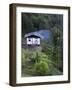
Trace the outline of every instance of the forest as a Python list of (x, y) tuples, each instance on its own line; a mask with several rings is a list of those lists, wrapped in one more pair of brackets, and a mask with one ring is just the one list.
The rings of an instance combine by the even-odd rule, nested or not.
[[(63, 73), (63, 15), (61, 14), (50, 14), (34, 13), (22, 13), (21, 15), (22, 27), (21, 25), (22, 29), (22, 34), (21, 34), (22, 39), (23, 43), (22, 41), (21, 54), (21, 67), (22, 71), (21, 73), (22, 77), (27, 76), (42, 76), (57, 75), (62, 75)], [(47, 39), (41, 40), (41, 42), (40, 46), (29, 46), (23, 45), (24, 41), (23, 41), (25, 33), (26, 34), (32, 32), (36, 32), (40, 31), (42, 30), (42, 34), (44, 37), (48, 34), (44, 34), (43, 33), (45, 33), (47, 30), (51, 32), (51, 34), (49, 38), (50, 39)], [(40, 51), (36, 50), (35, 52), (34, 48), (41, 48), (41, 50)]]

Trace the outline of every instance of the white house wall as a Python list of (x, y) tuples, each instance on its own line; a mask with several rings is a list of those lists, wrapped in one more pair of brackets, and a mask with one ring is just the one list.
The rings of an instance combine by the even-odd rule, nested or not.
[(40, 43), (40, 38), (33, 38), (33, 44), (35, 44), (39, 45)]
[[(27, 38), (27, 44), (31, 45), (32, 43), (32, 38)], [(29, 42), (29, 40), (30, 40), (30, 41)]]
[(30, 45), (34, 44), (35, 45), (40, 45), (40, 38), (27, 38), (27, 44)]

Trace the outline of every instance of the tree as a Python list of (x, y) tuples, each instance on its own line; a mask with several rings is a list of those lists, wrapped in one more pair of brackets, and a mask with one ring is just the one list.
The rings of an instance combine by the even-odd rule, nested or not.
[(54, 41), (53, 39), (54, 43), (53, 41), (54, 45), (54, 50), (53, 55), (53, 59), (57, 65), (60, 70), (63, 71), (63, 55), (62, 57), (63, 49), (63, 30), (57, 26), (55, 26), (54, 28), (53, 26), (53, 30), (52, 28), (54, 35)]

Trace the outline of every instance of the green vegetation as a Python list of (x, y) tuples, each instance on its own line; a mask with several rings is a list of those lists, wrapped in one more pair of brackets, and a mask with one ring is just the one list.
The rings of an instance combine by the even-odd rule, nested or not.
[(43, 61), (39, 61), (41, 62), (35, 64), (35, 75), (42, 76), (49, 74), (48, 73), (48, 68), (49, 70), (47, 62)]
[(37, 52), (33, 51), (35, 52), (32, 51), (32, 52), (27, 49), (22, 49), (22, 77), (25, 76), (39, 76), (52, 75), (58, 75), (59, 73), (59, 75), (63, 73), (58, 69), (58, 68), (54, 61), (50, 60), (51, 59), (47, 56), (49, 55), (47, 55), (43, 52)]
[[(48, 29), (53, 31), (53, 33), (58, 32), (56, 33), (62, 32), (63, 26), (63, 15), (55, 14), (44, 14), (30, 13), (22, 13), (22, 37), (23, 37), (25, 33), (33, 32), (41, 29), (46, 29), (47, 30)], [(56, 31), (59, 30), (59, 32)]]

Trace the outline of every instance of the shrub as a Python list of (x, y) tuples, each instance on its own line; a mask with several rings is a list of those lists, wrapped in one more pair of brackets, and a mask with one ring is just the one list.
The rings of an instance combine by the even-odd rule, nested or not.
[(49, 67), (48, 69), (48, 65), (45, 61), (41, 61), (41, 62), (35, 64), (35, 75), (42, 76), (47, 75), (48, 71)]

